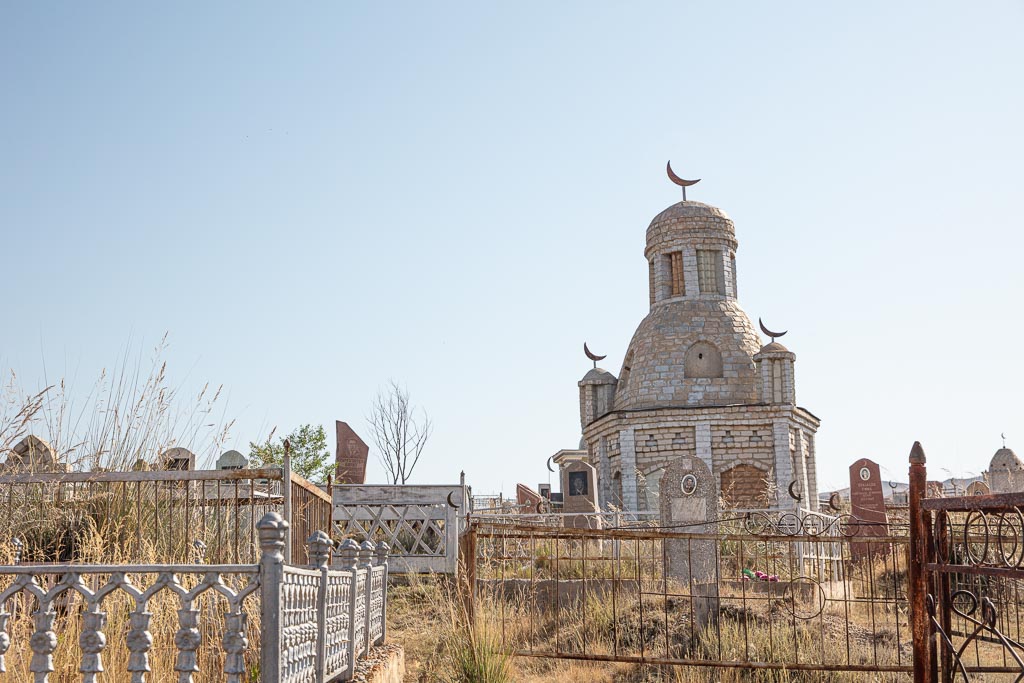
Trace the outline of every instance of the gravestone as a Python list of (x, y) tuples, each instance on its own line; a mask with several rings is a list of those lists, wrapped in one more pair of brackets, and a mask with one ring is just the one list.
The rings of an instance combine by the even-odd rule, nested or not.
[(348, 424), (342, 421), (336, 421), (336, 473), (335, 484), (364, 484), (369, 447)]
[(161, 454), (161, 460), (164, 470), (170, 470), (191, 471), (195, 469), (195, 455), (188, 449), (181, 447), (169, 448)]
[(581, 528), (600, 528), (600, 519), (594, 515), (599, 509), (596, 482), (596, 471), (594, 467), (585, 462), (577, 460), (568, 463), (563, 467), (561, 473), (563, 496), (563, 505), (562, 510), (566, 515), (564, 525), (568, 527)]
[(216, 466), (217, 470), (239, 470), (248, 468), (248, 459), (237, 450), (228, 450), (219, 457)]
[(64, 472), (68, 469), (65, 464), (59, 461), (56, 452), (48, 442), (34, 435), (30, 434), (13, 447), (2, 468), (7, 471), (24, 473), (59, 472)]
[[(682, 457), (673, 462), (663, 471), (659, 484), (661, 526), (669, 533), (717, 534), (718, 508), (718, 491), (714, 477), (706, 464), (698, 458)], [(718, 619), (718, 557), (719, 545), (717, 539), (672, 538), (664, 540), (667, 578), (678, 584), (676, 588), (683, 594), (690, 594), (696, 624), (701, 627)]]
[[(853, 519), (851, 532), (854, 538), (879, 537), (888, 535), (886, 510), (881, 478), (878, 464), (863, 457), (849, 467), (850, 485), (851, 513)], [(885, 547), (881, 544), (861, 543), (851, 542), (851, 559), (859, 560), (873, 556)]]

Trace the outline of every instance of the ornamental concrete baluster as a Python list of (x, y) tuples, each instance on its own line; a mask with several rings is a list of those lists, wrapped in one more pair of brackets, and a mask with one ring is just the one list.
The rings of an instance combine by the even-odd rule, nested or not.
[(356, 646), (355, 642), (356, 624), (356, 605), (359, 597), (357, 589), (357, 581), (359, 569), (358, 564), (360, 547), (353, 539), (347, 539), (341, 545), (339, 553), (342, 570), (349, 572), (351, 577), (350, 582), (348, 613), (348, 654), (346, 678), (343, 680), (350, 680), (354, 674), (356, 659)]
[(373, 560), (376, 548), (375, 543), (367, 539), (361, 545), (361, 549), (360, 556), (362, 560), (362, 567), (365, 572), (365, 579), (364, 594), (362, 598), (364, 607), (363, 614), (364, 625), (362, 649), (364, 653), (369, 651), (371, 643), (372, 589), (372, 580)]
[(183, 596), (181, 597), (182, 609), (178, 609), (179, 630), (175, 633), (174, 642), (178, 652), (174, 668), (178, 673), (178, 683), (193, 683), (193, 674), (199, 671), (196, 653), (201, 643), (201, 634), (198, 628), (200, 611), (194, 608), (193, 599)]
[(387, 598), (388, 562), (390, 547), (384, 540), (377, 543), (376, 552), (377, 564), (383, 566), (383, 572), (381, 588), (381, 611), (380, 615), (381, 621), (379, 643), (385, 642), (386, 632)]
[(242, 683), (246, 670), (244, 658), (244, 654), (249, 642), (246, 635), (247, 621), (247, 614), (241, 611), (241, 600), (239, 604), (233, 607), (236, 611), (225, 614), (226, 629), (222, 642), (226, 655), (224, 669), (228, 683)]
[(103, 631), (107, 622), (107, 614), (99, 610), (99, 599), (89, 600), (88, 609), (83, 615), (82, 630), (79, 640), (79, 645), (82, 652), (82, 662), (79, 670), (83, 674), (82, 683), (96, 683), (98, 674), (104, 671), (101, 653), (106, 644), (106, 637)]
[(261, 550), (259, 569), (259, 578), (261, 597), (261, 637), (260, 670), (261, 680), (270, 681), (280, 681), (282, 670), (282, 641), (281, 624), (282, 586), (284, 575), (284, 553), (289, 523), (278, 513), (268, 512), (257, 524)]
[(8, 622), (11, 616), (9, 612), (3, 611), (0, 614), (0, 673), (6, 673), (5, 656), (10, 646), (11, 640), (7, 630)]
[(126, 637), (126, 644), (130, 653), (127, 666), (127, 670), (131, 673), (131, 683), (145, 683), (145, 675), (151, 671), (148, 657), (148, 653), (153, 644), (153, 639), (149, 629), (150, 621), (153, 615), (151, 612), (145, 611), (146, 603), (137, 604), (136, 610), (129, 614), (129, 630)]
[(327, 611), (328, 567), (333, 546), (329, 536), (323, 530), (318, 530), (311, 535), (307, 541), (308, 545), (308, 555), (313, 566), (320, 570), (320, 578), (318, 587), (316, 608), (317, 618), (317, 632), (316, 683), (323, 683), (325, 676), (326, 647), (327, 635), (326, 631)]
[(56, 614), (50, 607), (50, 603), (40, 600), (39, 610), (33, 615), (36, 629), (30, 639), (30, 646), (33, 652), (30, 665), (30, 670), (34, 675), (34, 683), (48, 683), (48, 676), (54, 669), (52, 654), (57, 649), (57, 635), (52, 629)]

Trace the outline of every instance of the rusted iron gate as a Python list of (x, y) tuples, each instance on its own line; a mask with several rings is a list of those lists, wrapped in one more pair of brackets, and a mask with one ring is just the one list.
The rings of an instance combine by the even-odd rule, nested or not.
[(960, 680), (1024, 680), (1024, 526), (1024, 493), (926, 499), (927, 481), (924, 450), (916, 443), (911, 455), (910, 511), (914, 561), (912, 565), (915, 639), (915, 680), (924, 683)]
[[(912, 668), (906, 585), (908, 538), (890, 537), (855, 538), (864, 555), (852, 557), (852, 536), (753, 534), (742, 528), (734, 533), (696, 534), (644, 529), (577, 530), (476, 522), (472, 523), (461, 543), (472, 617), (500, 633), (504, 646), (518, 656), (629, 662), (640, 664), (815, 671), (878, 672), (874, 680), (904, 680)], [(767, 575), (771, 580), (743, 577), (756, 571)]]

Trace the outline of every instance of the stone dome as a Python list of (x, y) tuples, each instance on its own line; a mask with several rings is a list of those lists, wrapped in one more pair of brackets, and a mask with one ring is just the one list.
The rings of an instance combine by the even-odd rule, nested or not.
[(584, 382), (607, 383), (615, 383), (616, 379), (614, 375), (603, 368), (595, 367), (586, 373), (582, 381)]
[(766, 345), (760, 349), (760, 353), (791, 353), (785, 346), (778, 342), (774, 341)]
[(1012, 449), (1004, 447), (998, 450), (994, 455), (990, 463), (990, 470), (1024, 471), (1024, 465)]
[(703, 203), (692, 201), (681, 201), (665, 209), (652, 220), (647, 230), (645, 256), (674, 247), (683, 242), (705, 239), (722, 242), (734, 251), (737, 246), (734, 223), (722, 209)]
[(667, 301), (654, 307), (639, 325), (628, 347), (616, 390), (615, 409), (620, 410), (684, 406), (723, 405), (758, 402), (758, 382), (752, 357), (761, 349), (761, 341), (752, 323), (735, 299), (680, 299)]

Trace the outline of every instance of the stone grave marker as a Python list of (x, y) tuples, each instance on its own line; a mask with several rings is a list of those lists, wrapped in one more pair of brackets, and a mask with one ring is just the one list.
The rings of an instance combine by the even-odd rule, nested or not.
[(30, 434), (13, 447), (3, 465), (3, 470), (11, 472), (24, 473), (55, 472), (63, 472), (67, 471), (66, 465), (59, 461), (56, 452), (48, 442), (34, 435)]
[(216, 464), (216, 469), (221, 470), (235, 470), (246, 469), (248, 466), (248, 459), (237, 450), (228, 450), (219, 457)]
[(336, 477), (334, 483), (339, 484), (364, 484), (369, 447), (347, 423), (342, 421), (336, 421)]
[[(888, 535), (886, 510), (881, 478), (878, 464), (866, 458), (861, 458), (849, 467), (852, 526), (851, 531), (853, 538), (879, 537)], [(884, 546), (877, 544), (851, 542), (851, 559), (858, 560), (869, 557), (881, 550)]]
[[(563, 467), (561, 473), (563, 496), (563, 513), (569, 513), (565, 518), (565, 526), (577, 528), (600, 528), (600, 519), (592, 515), (599, 510), (596, 482), (596, 471), (594, 467), (585, 462), (577, 460), (570, 462)], [(570, 513), (592, 513), (588, 516), (581, 514), (574, 515)]]
[[(715, 480), (707, 465), (699, 458), (681, 457), (668, 466), (660, 479), (659, 488), (661, 525), (670, 533), (717, 534), (718, 509), (718, 492)], [(677, 587), (682, 593), (691, 595), (696, 623), (701, 626), (718, 619), (718, 540), (676, 538), (665, 540), (666, 576), (677, 583)]]

